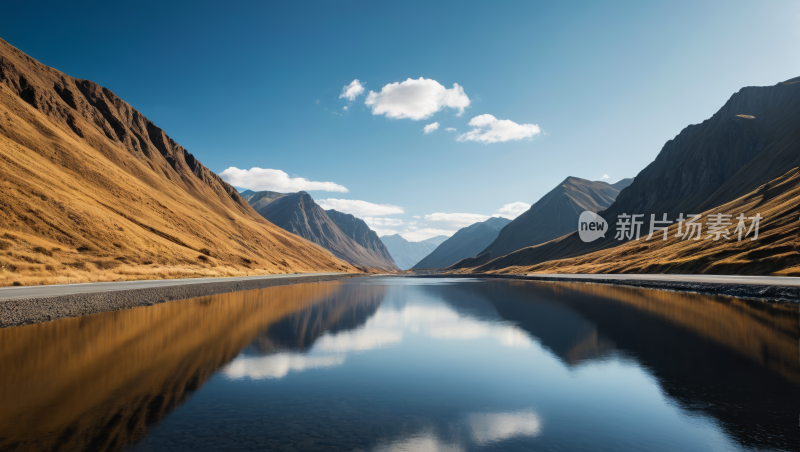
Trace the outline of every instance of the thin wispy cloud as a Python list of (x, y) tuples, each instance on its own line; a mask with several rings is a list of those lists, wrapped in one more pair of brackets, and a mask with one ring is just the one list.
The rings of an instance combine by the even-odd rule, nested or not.
[(438, 122), (434, 122), (434, 123), (426, 125), (423, 129), (424, 134), (428, 134), (438, 129), (440, 125)]
[(448, 132), (456, 132), (457, 130), (456, 128), (452, 127), (447, 127), (445, 130)]
[(530, 209), (531, 205), (523, 202), (516, 202), (512, 203), (506, 204), (504, 206), (496, 210), (494, 216), (505, 217), (503, 218), (514, 219), (523, 213)]
[(355, 100), (359, 95), (363, 94), (365, 90), (363, 85), (357, 78), (349, 84), (343, 87), (342, 92), (338, 98), (343, 98), (351, 102)]
[(384, 115), (389, 118), (398, 119), (406, 118), (414, 120), (420, 120), (429, 118), (434, 114), (445, 108), (450, 108), (458, 111), (457, 115), (461, 115), (470, 104), (470, 100), (461, 86), (455, 84), (449, 89), (432, 79), (421, 78), (417, 79), (410, 78), (403, 82), (398, 82), (385, 85), (380, 92), (370, 91), (364, 103), (371, 108), (374, 115)]
[(468, 124), (474, 128), (470, 131), (458, 136), (457, 141), (473, 141), (485, 143), (490, 143), (503, 142), (533, 137), (540, 134), (541, 130), (538, 125), (532, 124), (518, 124), (509, 120), (499, 120), (490, 114), (485, 114), (474, 117)]
[(347, 188), (333, 182), (323, 182), (313, 181), (300, 177), (291, 177), (285, 172), (281, 170), (254, 167), (250, 169), (241, 169), (234, 167), (230, 167), (220, 173), (220, 177), (231, 185), (258, 191), (264, 190), (288, 193), (302, 191), (318, 191), (339, 192), (346, 193), (350, 191)]
[(437, 212), (425, 216), (424, 219), (429, 222), (444, 226), (448, 229), (454, 228), (459, 229), (473, 224), (479, 222), (485, 221), (490, 218), (488, 215), (464, 213), (443, 213)]
[(367, 217), (371, 217), (405, 213), (402, 207), (386, 204), (377, 204), (361, 200), (337, 199), (331, 198), (317, 200), (317, 203), (325, 210), (333, 209), (341, 212), (350, 214), (360, 218)]

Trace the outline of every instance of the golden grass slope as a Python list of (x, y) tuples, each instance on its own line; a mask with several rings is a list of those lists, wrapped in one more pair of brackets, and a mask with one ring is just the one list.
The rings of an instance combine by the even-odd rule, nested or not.
[[(649, 226), (649, 219), (643, 227), (642, 239), (634, 240), (619, 246), (570, 258), (527, 264), (538, 259), (541, 249), (557, 241), (565, 240), (576, 232), (547, 243), (515, 252), (468, 271), (521, 274), (534, 273), (674, 273), (727, 274), (800, 276), (800, 169), (795, 168), (782, 176), (729, 203), (703, 212), (701, 221), (707, 224), (709, 214), (723, 213), (737, 216), (742, 212), (750, 218), (759, 212), (762, 217), (758, 239), (753, 241), (748, 238), (740, 241), (733, 234), (737, 221), (729, 230), (732, 240), (706, 240), (705, 228), (702, 240), (682, 240), (676, 237), (677, 223), (669, 227), (669, 240), (663, 241), (663, 236), (656, 233), (653, 239), (645, 241)], [(615, 225), (609, 222), (610, 234), (614, 232)]]
[(90, 81), (75, 79), (37, 62), (0, 39), (0, 219), (0, 285), (21, 284), (45, 284), (113, 280), (329, 271), (358, 271), (320, 247), (275, 226), (258, 215), (239, 194), (135, 109), (108, 90)]

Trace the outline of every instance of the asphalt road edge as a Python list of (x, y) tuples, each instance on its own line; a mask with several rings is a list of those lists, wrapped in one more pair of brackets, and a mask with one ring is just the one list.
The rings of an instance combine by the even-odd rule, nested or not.
[(67, 318), (153, 305), (169, 301), (180, 300), (240, 291), (261, 289), (276, 286), (312, 283), (342, 279), (363, 275), (345, 274), (298, 276), (241, 281), (210, 282), (169, 286), (64, 295), (47, 297), (8, 299), (0, 301), (0, 328), (19, 326)]

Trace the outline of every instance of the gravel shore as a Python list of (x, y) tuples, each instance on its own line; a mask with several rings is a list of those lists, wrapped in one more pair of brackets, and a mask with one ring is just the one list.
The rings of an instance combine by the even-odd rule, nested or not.
[(63, 295), (46, 297), (0, 300), (0, 328), (10, 327), (43, 322), (69, 317), (74, 317), (156, 304), (174, 300), (179, 300), (239, 291), (251, 290), (283, 285), (288, 285), (328, 281), (362, 275), (344, 274), (279, 277), (266, 279), (236, 280), (221, 282), (202, 282), (170, 286)]

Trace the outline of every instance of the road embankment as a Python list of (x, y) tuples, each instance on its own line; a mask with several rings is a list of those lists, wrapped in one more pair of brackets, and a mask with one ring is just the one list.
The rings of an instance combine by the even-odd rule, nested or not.
[(190, 280), (135, 281), (115, 283), (99, 283), (57, 286), (39, 286), (6, 288), (0, 289), (0, 328), (10, 327), (43, 322), (69, 317), (74, 317), (151, 305), (174, 300), (179, 300), (239, 291), (252, 290), (284, 285), (313, 283), (340, 279), (364, 275), (356, 274), (327, 273), (323, 274), (276, 275), (260, 277), (226, 278), (201, 278)]

